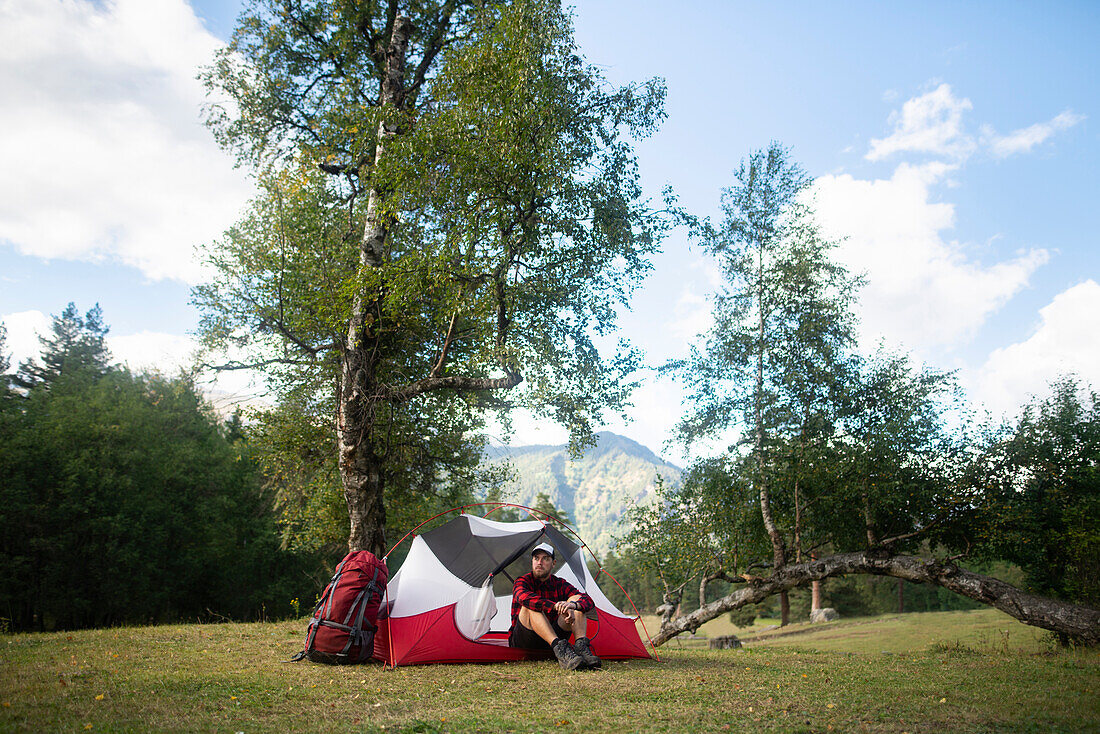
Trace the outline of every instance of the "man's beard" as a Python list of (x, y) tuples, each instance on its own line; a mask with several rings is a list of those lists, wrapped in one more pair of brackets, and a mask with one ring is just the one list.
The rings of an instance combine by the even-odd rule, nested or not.
[(536, 579), (543, 580), (549, 577), (552, 573), (552, 569), (548, 569), (544, 572), (541, 571), (541, 569), (533, 569), (532, 574)]

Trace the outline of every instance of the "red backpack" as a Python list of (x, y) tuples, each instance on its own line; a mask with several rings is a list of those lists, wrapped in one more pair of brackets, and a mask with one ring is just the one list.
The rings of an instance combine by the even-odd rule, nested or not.
[(314, 609), (307, 632), (305, 649), (292, 659), (299, 660), (306, 657), (315, 662), (331, 664), (353, 664), (367, 661), (372, 658), (378, 611), (388, 583), (388, 570), (385, 563), (369, 551), (357, 551), (348, 554), (337, 567), (334, 575)]

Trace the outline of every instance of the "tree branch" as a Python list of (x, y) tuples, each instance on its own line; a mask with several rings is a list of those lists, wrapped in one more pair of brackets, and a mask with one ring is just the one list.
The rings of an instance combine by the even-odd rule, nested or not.
[(762, 601), (768, 597), (813, 581), (850, 574), (890, 576), (918, 583), (931, 583), (998, 609), (1026, 624), (1046, 629), (1085, 645), (1100, 645), (1100, 610), (1030, 594), (1000, 580), (958, 568), (954, 563), (910, 556), (878, 555), (866, 552), (833, 555), (806, 563), (784, 566), (768, 578), (757, 581), (687, 615), (663, 623), (653, 642), (659, 645), (684, 632), (694, 629), (725, 612)]
[(212, 370), (216, 372), (257, 369), (277, 364), (288, 365), (313, 365), (316, 363), (311, 360), (301, 360), (286, 358), (273, 358), (249, 363), (232, 362), (218, 365), (203, 362), (197, 366), (202, 370)]
[(403, 387), (388, 391), (387, 397), (397, 401), (404, 401), (425, 393), (436, 390), (447, 389), (466, 391), (505, 390), (514, 387), (522, 382), (523, 378), (520, 373), (506, 370), (506, 376), (501, 378), (477, 378), (461, 376), (430, 377), (418, 380)]
[(920, 529), (914, 531), (885, 539), (879, 543), (879, 547), (887, 547), (901, 542), (919, 537), (927, 533), (942, 522), (942, 518), (937, 518)]
[(430, 378), (437, 378), (441, 376), (448, 354), (450, 346), (454, 338), (458, 312), (454, 311), (449, 326), (441, 351), (438, 361), (432, 369), (430, 374)]
[(449, 27), (456, 4), (455, 0), (451, 0), (443, 6), (439, 19), (436, 23), (431, 37), (425, 46), (423, 55), (414, 73), (411, 83), (406, 90), (406, 95), (414, 98), (426, 79), (427, 72), (435, 58), (442, 49), (444, 44), (444, 35)]

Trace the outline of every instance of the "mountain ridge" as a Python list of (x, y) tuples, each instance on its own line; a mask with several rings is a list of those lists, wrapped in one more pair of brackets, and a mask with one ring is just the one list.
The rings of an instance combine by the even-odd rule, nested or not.
[(568, 513), (581, 536), (594, 552), (601, 555), (614, 547), (615, 537), (627, 531), (621, 522), (630, 507), (649, 503), (656, 498), (657, 475), (667, 484), (677, 484), (684, 470), (660, 457), (649, 448), (627, 437), (608, 431), (596, 433), (597, 443), (575, 460), (569, 456), (568, 445), (492, 446), (486, 448), (486, 461), (491, 464), (509, 463), (512, 468), (512, 478), (503, 487), (503, 500), (530, 506), (535, 504), (539, 494), (546, 494), (554, 506)]

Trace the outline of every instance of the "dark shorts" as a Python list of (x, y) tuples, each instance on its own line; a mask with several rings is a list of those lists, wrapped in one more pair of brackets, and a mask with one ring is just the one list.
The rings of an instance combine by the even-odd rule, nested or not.
[[(517, 620), (510, 633), (508, 643), (510, 647), (534, 650), (549, 650), (551, 646), (535, 632), (522, 624)], [(550, 622), (556, 636), (568, 639), (569, 635), (558, 626), (556, 616)]]

